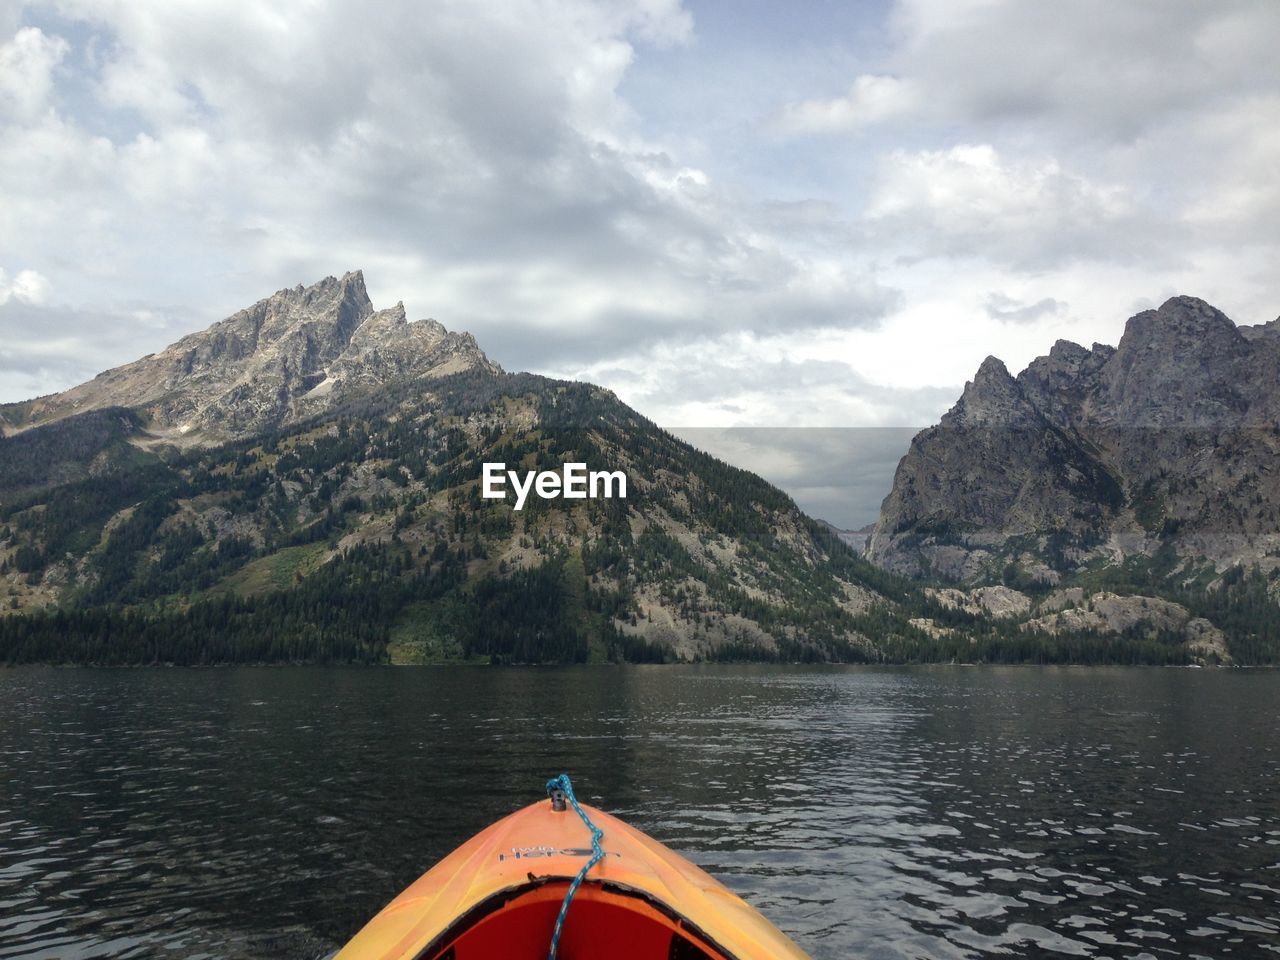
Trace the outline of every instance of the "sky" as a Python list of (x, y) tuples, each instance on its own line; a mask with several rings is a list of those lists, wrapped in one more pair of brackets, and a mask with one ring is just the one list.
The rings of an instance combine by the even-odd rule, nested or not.
[(1116, 343), (1127, 317), (1179, 293), (1203, 297), (1243, 324), (1280, 315), (1280, 57), (1280, 4), (1270, 0), (1063, 0), (922, 0), (774, 3), (757, 0), (562, 0), (179, 2), (175, 0), (0, 0), (0, 403), (60, 390), (170, 343), (282, 288), (361, 268), (374, 302), (470, 331), (504, 368), (598, 382), (658, 423), (781, 484), (810, 512), (851, 528), (872, 521), (911, 430), (938, 420), (989, 353), (1016, 371), (1059, 339)]

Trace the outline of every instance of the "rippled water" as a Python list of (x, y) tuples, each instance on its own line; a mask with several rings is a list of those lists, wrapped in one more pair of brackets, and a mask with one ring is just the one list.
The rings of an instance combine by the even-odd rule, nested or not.
[(497, 817), (539, 797), (546, 776), (567, 769), (583, 795), (670, 844), (747, 897), (818, 959), (982, 956), (1263, 957), (1280, 953), (1280, 673), (1141, 669), (924, 668), (916, 669), (653, 668), (435, 669), (0, 670), (0, 957), (316, 957), (337, 945), (437, 858)]

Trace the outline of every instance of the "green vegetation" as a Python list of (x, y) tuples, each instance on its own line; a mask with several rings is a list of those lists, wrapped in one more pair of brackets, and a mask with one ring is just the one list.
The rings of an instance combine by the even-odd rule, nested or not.
[[(1149, 635), (1048, 637), (1029, 634), (1013, 622), (974, 617), (929, 601), (922, 587), (872, 566), (768, 483), (677, 441), (596, 387), (532, 377), (470, 373), (431, 382), (394, 384), (351, 400), (325, 418), (215, 449), (142, 456), (122, 438), (140, 425), (121, 416), (56, 428), (79, 438), (87, 457), (115, 450), (101, 474), (66, 466), (43, 429), (0, 441), (0, 463), (37, 450), (0, 485), (0, 575), (59, 596), (56, 608), (25, 610), (13, 589), (0, 616), (0, 661), (116, 664), (260, 662), (659, 662), (676, 657), (676, 630), (687, 645), (681, 655), (725, 660), (969, 662), (1180, 663), (1188, 656), (1176, 638)], [(1099, 573), (1098, 582), (1168, 597), (1224, 627), (1241, 662), (1277, 662), (1280, 645), (1265, 582), (1253, 573), (1171, 587), (1168, 568)], [(579, 460), (595, 470), (625, 466), (632, 479), (628, 500), (530, 501), (522, 512), (479, 497), (480, 463), (493, 460), (527, 467)], [(1013, 562), (1004, 568), (1005, 581), (1020, 588), (1041, 589)], [(850, 591), (879, 601), (850, 603)], [(1071, 542), (1053, 542), (1064, 561)]]
[(1238, 565), (1219, 574), (1208, 561), (1194, 568), (1186, 568), (1168, 542), (1152, 557), (1131, 558), (1125, 564), (1102, 567), (1079, 577), (1073, 582), (1091, 591), (1109, 591), (1124, 595), (1136, 594), (1156, 597), (1181, 604), (1195, 616), (1205, 618), (1221, 629), (1227, 637), (1231, 653), (1237, 662), (1254, 665), (1280, 665), (1280, 617), (1272, 581), (1255, 567), (1247, 569)]
[[(530, 378), (466, 374), (436, 384), (431, 396), (403, 384), (351, 401), (335, 415), (260, 438), (43, 486), (0, 489), (0, 572), (21, 574), (33, 585), (59, 583), (59, 606), (0, 618), (0, 660), (114, 663), (172, 662), (449, 660), (501, 662), (670, 659), (671, 647), (616, 628), (638, 620), (637, 592), (650, 588), (704, 630), (726, 616), (750, 619), (771, 639), (763, 653), (823, 659), (850, 655), (848, 635), (861, 622), (838, 607), (839, 577), (883, 585), (891, 582), (805, 518), (773, 486), (674, 440), (597, 388)], [(484, 459), (530, 464), (582, 460), (593, 469), (642, 463), (628, 501), (534, 501), (521, 513), (479, 498), (476, 480)], [(758, 584), (753, 596), (727, 572), (696, 560), (652, 521), (633, 537), (635, 515), (661, 516), (746, 557)], [(777, 525), (785, 520), (831, 554), (825, 567), (803, 562), (794, 547), (779, 549)], [(511, 412), (535, 414), (536, 429), (512, 429)], [(38, 430), (21, 436), (24, 449), (51, 449)]]
[(1132, 498), (1131, 504), (1138, 522), (1149, 532), (1160, 533), (1164, 528), (1167, 521), (1167, 506), (1155, 478), (1148, 478)]
[(142, 429), (137, 413), (124, 408), (107, 408), (71, 416), (39, 429), (22, 433), (4, 441), (5, 456), (0, 457), (0, 492), (9, 492), (67, 483), (89, 477), (91, 473), (102, 475), (120, 473), (156, 460), (126, 441)]

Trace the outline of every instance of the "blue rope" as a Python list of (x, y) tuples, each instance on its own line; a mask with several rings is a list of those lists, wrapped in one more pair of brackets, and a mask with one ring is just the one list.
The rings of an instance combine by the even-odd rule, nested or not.
[(605, 856), (600, 842), (604, 834), (589, 818), (576, 799), (569, 776), (566, 773), (547, 781), (546, 787), (549, 794), (557, 788), (563, 791), (570, 804), (591, 832), (592, 856), (573, 879), (562, 903), (556, 922), (550, 945), (548, 960), (556, 960), (558, 945), (562, 929), (571, 902), (589, 870)]

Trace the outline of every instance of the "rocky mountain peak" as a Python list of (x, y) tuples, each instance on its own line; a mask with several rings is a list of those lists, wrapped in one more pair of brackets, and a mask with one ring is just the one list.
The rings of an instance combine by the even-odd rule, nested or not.
[(1060, 364), (1070, 366), (1080, 364), (1089, 357), (1090, 351), (1075, 342), (1064, 339), (1058, 339), (1051, 348), (1047, 358)]
[[(1280, 451), (1275, 432), (1280, 413), (1280, 324), (1240, 329), (1226, 315), (1199, 298), (1179, 296), (1129, 319), (1117, 348), (1096, 344), (1090, 350), (1063, 340), (1010, 381), (1003, 365), (989, 358), (940, 425), (919, 433), (900, 464), (873, 541), (876, 562), (907, 573), (930, 569), (974, 582), (1013, 561), (1047, 582), (1081, 564), (1157, 548), (1159, 535), (1177, 536), (1195, 554), (1223, 563), (1274, 551), (1280, 515), (1280, 484), (1272, 464)], [(1040, 546), (1014, 557), (1011, 537), (1041, 536)], [(944, 429), (971, 425), (1017, 429)], [(946, 528), (947, 536), (920, 531)]]
[(366, 305), (371, 307), (362, 270), (347, 271), (340, 279), (330, 275), (308, 286), (299, 284), (292, 288), (284, 288), (267, 298), (265, 302), (284, 300), (307, 305), (343, 300)]
[(1224, 314), (1201, 299), (1188, 296), (1175, 296), (1164, 302), (1159, 309), (1140, 312), (1129, 319), (1118, 347), (1118, 353), (1133, 353), (1140, 350), (1151, 351), (1170, 348), (1199, 353), (1209, 350), (1229, 349), (1244, 344), (1244, 337), (1234, 322)]
[(1071, 340), (1057, 340), (1046, 356), (1036, 358), (1018, 376), (1019, 383), (1026, 385), (1030, 380), (1048, 384), (1078, 375), (1080, 370), (1093, 359), (1093, 353)]
[(1066, 426), (1079, 416), (1089, 397), (1094, 380), (1114, 352), (1114, 348), (1094, 344), (1091, 350), (1071, 341), (1060, 339), (1053, 346), (1048, 355), (1036, 358), (1017, 377), (1017, 381), (1038, 411), (1051, 421), (1061, 426)]
[(1111, 421), (1124, 427), (1233, 422), (1249, 405), (1239, 391), (1242, 368), (1250, 353), (1249, 342), (1225, 314), (1196, 297), (1180, 296), (1168, 300), (1157, 310), (1144, 311), (1130, 318), (1114, 355), (1108, 361), (1102, 373), (1101, 389), (1105, 394)]
[(986, 385), (988, 382), (1003, 385), (1012, 379), (1006, 366), (1003, 361), (993, 355), (988, 355), (980, 365), (975, 377), (974, 386)]
[(1027, 403), (1023, 392), (1002, 361), (994, 356), (988, 356), (981, 364), (973, 380), (967, 383), (960, 399), (942, 419), (942, 426), (1013, 426), (1021, 424), (1034, 413)]
[(215, 441), (261, 431), (315, 413), (353, 389), (369, 390), (394, 380), (437, 377), (470, 369), (500, 372), (468, 334), (452, 334), (436, 321), (409, 322), (402, 302), (387, 310), (376, 311), (367, 293), (363, 272), (356, 270), (306, 286), (286, 287), (200, 332), (187, 335), (160, 352), (106, 372), (87, 383), (28, 405), (27, 425), (35, 425), (77, 413), (108, 407), (124, 407), (138, 411), (153, 433), (187, 442)]
[(1024, 371), (1018, 375), (1018, 381), (1025, 386), (1029, 384), (1046, 387), (1055, 387), (1077, 376), (1095, 357), (1091, 351), (1076, 343), (1060, 338), (1053, 346), (1048, 355), (1039, 357), (1032, 361)]
[[(273, 346), (299, 355), (295, 358), (303, 365), (315, 367), (339, 355), (363, 321), (374, 312), (361, 271), (352, 271), (339, 279), (331, 276), (307, 287), (285, 288), (203, 331), (186, 336), (158, 355), (169, 361), (169, 380), (179, 379), (225, 363), (233, 363), (268, 354)], [(295, 373), (304, 377), (310, 371), (299, 369)]]

